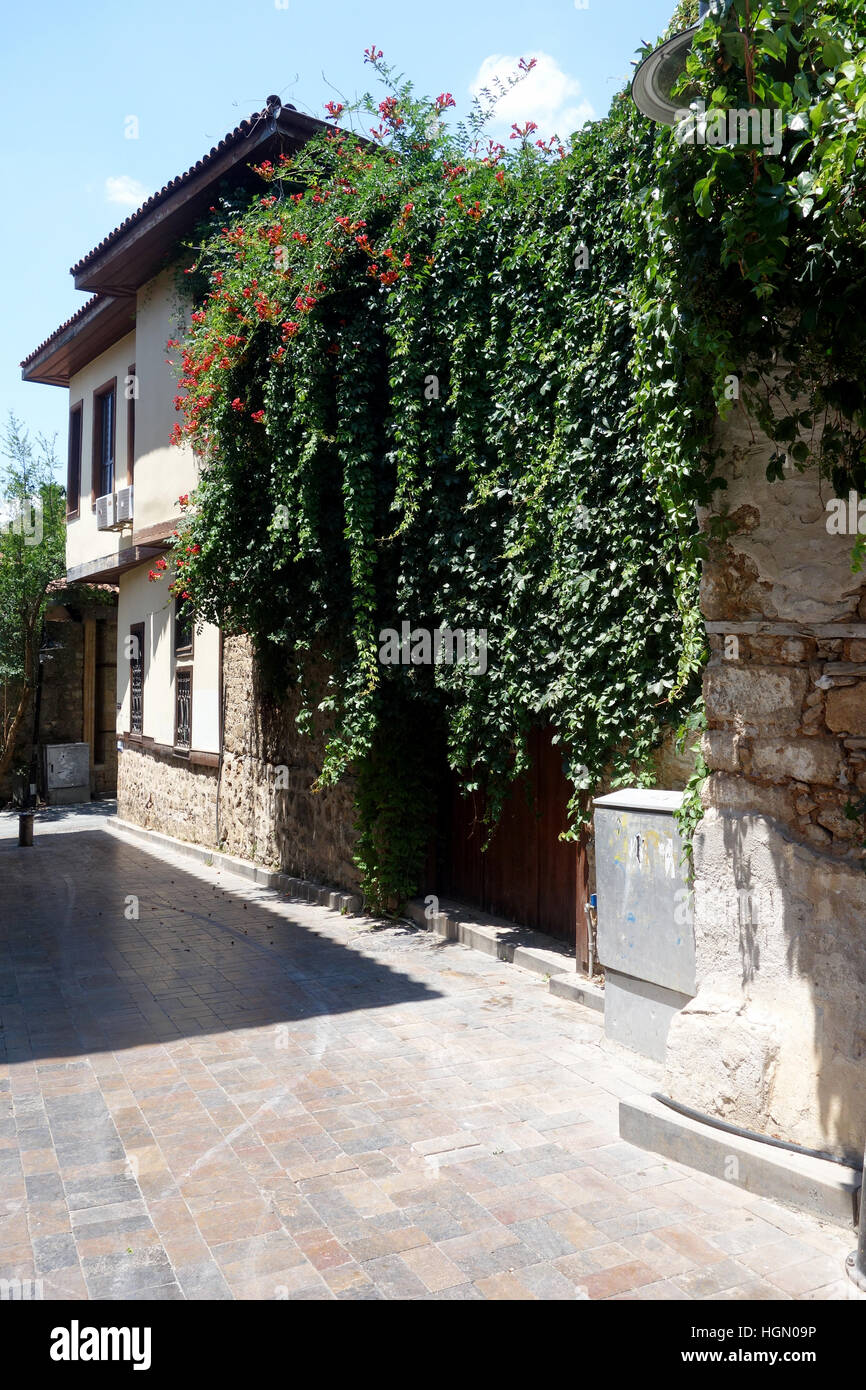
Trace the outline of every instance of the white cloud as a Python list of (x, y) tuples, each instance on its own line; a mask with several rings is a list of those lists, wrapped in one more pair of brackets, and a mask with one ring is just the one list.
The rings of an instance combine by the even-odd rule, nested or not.
[(130, 208), (139, 208), (148, 197), (148, 190), (138, 181), (127, 175), (115, 177), (107, 177), (105, 183), (105, 197), (108, 202)]
[[(556, 133), (565, 141), (572, 132), (594, 117), (594, 109), (588, 101), (581, 99), (581, 84), (577, 79), (564, 72), (552, 56), (543, 52), (534, 52), (524, 56), (537, 59), (534, 69), (497, 102), (491, 128), (499, 135), (510, 132), (512, 124), (523, 125), (527, 120), (535, 121), (538, 127), (536, 138), (548, 138)], [(484, 59), (470, 89), (473, 95), (478, 95), (483, 88), (488, 87), (495, 91), (496, 78), (505, 82), (518, 71), (519, 58), (496, 54)]]

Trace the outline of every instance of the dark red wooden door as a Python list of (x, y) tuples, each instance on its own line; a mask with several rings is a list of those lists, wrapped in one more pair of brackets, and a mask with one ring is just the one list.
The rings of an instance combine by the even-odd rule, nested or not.
[(562, 771), (561, 749), (552, 743), (549, 732), (539, 730), (530, 735), (531, 770), (512, 787), (500, 822), (488, 848), (483, 850), (487, 830), (479, 819), (479, 797), (462, 797), (455, 783), (451, 788), (444, 830), (439, 878), (439, 894), (478, 906), (481, 910), (537, 929), (575, 947), (578, 961), (587, 964), (585, 906), (589, 896), (585, 842), (561, 841), (559, 835), (567, 829), (570, 786)]

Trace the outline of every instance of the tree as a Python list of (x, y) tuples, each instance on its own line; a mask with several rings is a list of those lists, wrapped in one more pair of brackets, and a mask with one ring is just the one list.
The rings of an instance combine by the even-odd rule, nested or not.
[(38, 679), (38, 652), (49, 585), (65, 572), (65, 490), (57, 483), (54, 441), (39, 435), (33, 442), (23, 425), (10, 413), (0, 453), (5, 462), (0, 478), (0, 684), (4, 690), (0, 718), (0, 780), (8, 773)]

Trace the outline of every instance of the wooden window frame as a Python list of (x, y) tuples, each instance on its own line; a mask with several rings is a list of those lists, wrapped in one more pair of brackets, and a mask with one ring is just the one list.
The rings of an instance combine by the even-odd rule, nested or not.
[(173, 606), (173, 638), (172, 647), (175, 660), (181, 662), (192, 662), (194, 655), (195, 622), (192, 618), (191, 623), (190, 639), (188, 644), (182, 647), (178, 647), (178, 607), (185, 601), (176, 597)]
[[(126, 473), (126, 486), (132, 486), (134, 482), (135, 419), (135, 411), (136, 401), (134, 395), (127, 400), (127, 450)], [(127, 371), (127, 383), (130, 377), (134, 379), (136, 375), (135, 363), (131, 363)]]
[(144, 638), (146, 625), (142, 622), (130, 625), (129, 633), (130, 637), (138, 637), (139, 645), (139, 657), (141, 668), (141, 730), (135, 730), (133, 726), (133, 687), (132, 674), (133, 658), (130, 654), (130, 698), (129, 715), (130, 737), (139, 741), (143, 736), (144, 724), (145, 664), (144, 660), (145, 648)]
[[(83, 460), (83, 411), (84, 403), (83, 398), (70, 408), (69, 422), (67, 472), (66, 511), (67, 521), (78, 518), (80, 511), (81, 483), (81, 468)], [(76, 418), (78, 431), (77, 446), (77, 459), (73, 459), (73, 422)], [(74, 496), (74, 506), (70, 505)], [(73, 477), (76, 485), (73, 490)]]
[(116, 483), (117, 465), (116, 450), (117, 428), (117, 377), (115, 376), (94, 390), (92, 400), (93, 410), (92, 433), (91, 488), (91, 509), (95, 512), (97, 496), (104, 495), (97, 492), (97, 480), (101, 481), (102, 430), (101, 423), (102, 401), (109, 393), (114, 392), (114, 409), (112, 413), (112, 431), (111, 452), (113, 464), (112, 492)]
[[(174, 702), (175, 706), (174, 717), (174, 737), (173, 752), (177, 757), (189, 758), (192, 751), (193, 688), (193, 670), (192, 666), (183, 665), (175, 674), (175, 681)], [(177, 676), (181, 673), (189, 678), (189, 745), (178, 745), (178, 717), (179, 693)]]

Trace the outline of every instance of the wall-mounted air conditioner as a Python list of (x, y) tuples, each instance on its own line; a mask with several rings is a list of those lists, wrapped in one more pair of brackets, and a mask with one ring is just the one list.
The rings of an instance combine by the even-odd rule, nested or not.
[(114, 529), (116, 522), (115, 494), (107, 494), (96, 499), (96, 509), (97, 529), (101, 531)]
[(116, 525), (132, 523), (133, 518), (133, 501), (134, 487), (131, 485), (118, 489), (115, 495), (115, 509)]

